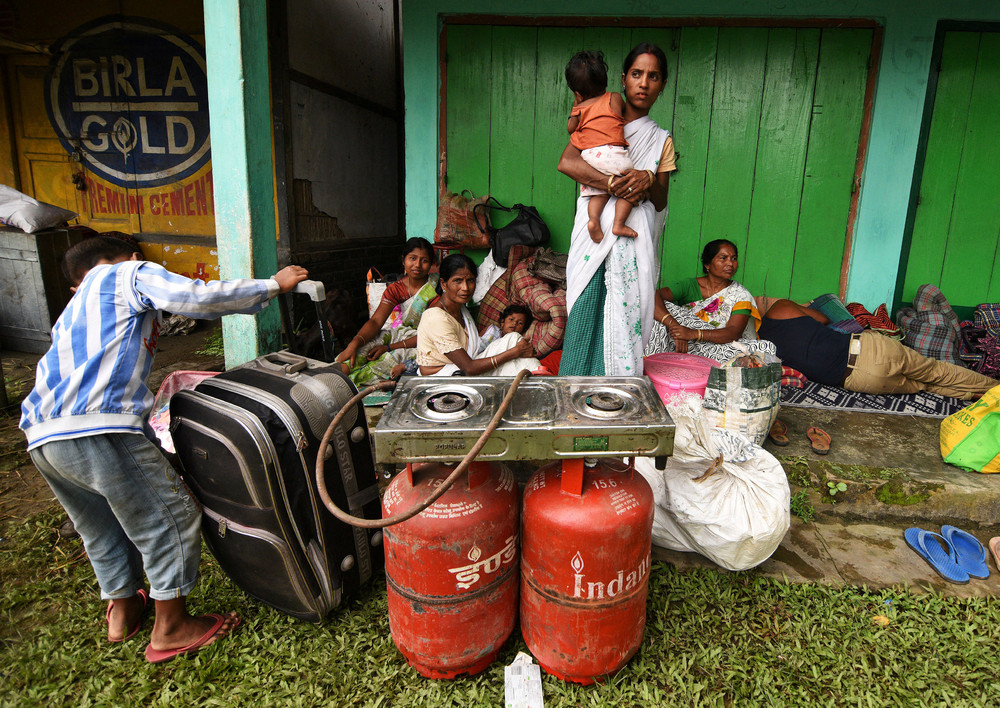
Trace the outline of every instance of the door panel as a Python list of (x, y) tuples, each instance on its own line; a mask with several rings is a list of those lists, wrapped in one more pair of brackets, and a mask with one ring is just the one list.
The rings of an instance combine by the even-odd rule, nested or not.
[[(120, 218), (108, 217), (95, 218), (91, 200), (99, 198), (92, 188), (84, 191), (78, 190), (73, 176), (84, 173), (79, 163), (68, 154), (53, 131), (46, 111), (44, 97), (45, 78), (48, 70), (47, 58), (30, 55), (14, 55), (7, 60), (13, 84), (14, 132), (21, 179), (21, 191), (39, 200), (72, 210), (79, 214), (79, 222), (101, 231), (116, 230), (131, 232), (139, 230), (138, 218), (124, 215)], [(127, 202), (129, 190), (121, 189), (122, 195)]]
[(572, 53), (583, 48), (603, 50), (609, 67), (609, 90), (620, 90), (623, 57), (638, 41), (653, 41), (667, 53), (668, 76), (663, 96), (652, 108), (651, 117), (674, 134), (679, 170), (671, 179), (667, 225), (661, 244), (661, 284), (700, 273), (701, 246), (723, 236), (739, 245), (742, 262), (738, 278), (756, 293), (805, 299), (839, 288), (874, 30), (866, 29), (711, 27), (654, 28), (485, 26), (449, 24), (446, 29), (445, 183), (452, 192), (470, 188), (478, 195), (488, 192), (504, 203), (534, 203), (551, 228), (553, 248), (568, 251), (577, 186), (555, 169), (568, 138), (564, 128), (572, 100), (562, 72)]
[(996, 141), (996, 117), (1000, 112), (1000, 32), (955, 32), (945, 33), (939, 73), (903, 287), (900, 298), (903, 303), (911, 302), (919, 285), (926, 283), (937, 284), (959, 316), (967, 316), (978, 303), (1000, 300), (1000, 271), (995, 264), (1000, 240), (1000, 172), (995, 168), (1000, 161), (1000, 141)]

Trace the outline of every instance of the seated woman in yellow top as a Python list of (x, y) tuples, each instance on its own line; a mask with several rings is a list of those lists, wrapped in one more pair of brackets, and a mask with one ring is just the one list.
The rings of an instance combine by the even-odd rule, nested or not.
[(652, 330), (645, 354), (677, 351), (700, 355), (722, 362), (748, 352), (775, 354), (774, 344), (758, 339), (756, 332), (762, 322), (752, 294), (732, 278), (738, 267), (738, 253), (736, 245), (725, 239), (718, 239), (707, 243), (702, 252), (703, 275), (657, 290), (658, 297), (654, 304), (654, 316), (657, 321)]
[(466, 306), (475, 291), (477, 268), (473, 261), (463, 254), (451, 254), (443, 260), (440, 267), (438, 289), (440, 296), (423, 314), (417, 329), (417, 362), (421, 376), (445, 376), (459, 373), (472, 376), (514, 376), (522, 369), (536, 371), (542, 365), (533, 355), (532, 345), (517, 332), (510, 332), (482, 349), (477, 328)]

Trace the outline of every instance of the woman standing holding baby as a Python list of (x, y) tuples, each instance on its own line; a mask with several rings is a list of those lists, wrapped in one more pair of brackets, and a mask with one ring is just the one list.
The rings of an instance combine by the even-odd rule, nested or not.
[[(668, 173), (676, 169), (673, 143), (668, 131), (659, 127), (647, 114), (664, 89), (667, 63), (663, 51), (655, 45), (640, 42), (629, 54), (623, 63), (622, 84), (624, 90), (623, 133), (633, 167), (622, 169), (620, 175), (603, 173), (587, 162), (572, 139), (563, 154), (557, 169), (586, 187), (609, 192), (609, 209), (600, 209), (599, 228), (592, 236), (590, 202), (594, 198), (582, 194), (578, 201), (567, 266), (567, 305), (569, 313), (559, 374), (564, 375), (641, 375), (643, 350), (652, 326), (656, 279), (659, 271), (657, 248), (666, 217)], [(632, 212), (615, 224), (619, 200), (630, 203)], [(574, 87), (574, 114), (588, 100)], [(587, 68), (588, 81), (600, 88), (600, 70), (594, 79), (592, 62)], [(603, 90), (592, 105), (603, 105)], [(613, 111), (618, 102), (608, 98), (608, 109)], [(580, 119), (577, 131), (586, 129), (585, 121)]]

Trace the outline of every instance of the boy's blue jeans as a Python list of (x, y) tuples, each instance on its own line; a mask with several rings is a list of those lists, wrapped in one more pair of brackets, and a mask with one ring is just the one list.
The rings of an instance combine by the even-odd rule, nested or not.
[(150, 596), (155, 600), (169, 600), (187, 596), (195, 585), (200, 557), (201, 510), (175, 471), (155, 446), (142, 434), (106, 433), (98, 435), (50, 442), (30, 451), (31, 458), (69, 515), (82, 539), (105, 600), (130, 597), (143, 587), (143, 570), (150, 582)]

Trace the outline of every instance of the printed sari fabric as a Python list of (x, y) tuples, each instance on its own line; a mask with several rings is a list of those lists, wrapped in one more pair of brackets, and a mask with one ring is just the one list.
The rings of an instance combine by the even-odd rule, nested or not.
[[(772, 342), (758, 339), (756, 332), (762, 321), (752, 295), (745, 287), (735, 281), (721, 291), (708, 297), (681, 305), (670, 302), (665, 303), (669, 313), (680, 325), (693, 329), (719, 329), (725, 327), (733, 314), (749, 314), (748, 322), (740, 338), (727, 344), (692, 341), (688, 343), (688, 353), (703, 356), (723, 362), (745, 353), (765, 353), (776, 356), (776, 349)], [(656, 321), (653, 326), (649, 343), (646, 348), (646, 356), (657, 353), (676, 351), (676, 345), (665, 326)]]
[(392, 369), (399, 364), (416, 357), (416, 348), (398, 349), (387, 352), (371, 362), (367, 358), (368, 353), (374, 346), (395, 344), (416, 335), (421, 316), (432, 301), (437, 297), (436, 289), (438, 274), (431, 274), (427, 282), (412, 296), (394, 308), (378, 336), (359, 348), (354, 367), (348, 377), (358, 386), (390, 378)]

